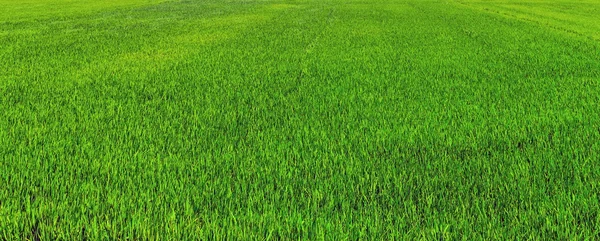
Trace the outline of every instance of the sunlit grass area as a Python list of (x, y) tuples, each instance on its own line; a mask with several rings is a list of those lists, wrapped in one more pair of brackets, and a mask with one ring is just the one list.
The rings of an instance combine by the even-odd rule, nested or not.
[(507, 17), (524, 21), (529, 21), (544, 27), (566, 32), (595, 40), (600, 42), (600, 18), (596, 17), (600, 15), (599, 3), (596, 1), (550, 1), (545, 0), (529, 1), (525, 2), (521, 1), (474, 1), (468, 0), (466, 1), (460, 1), (460, 3), (482, 10), (503, 15)]
[(599, 239), (600, 227), (600, 51), (598, 12), (600, 4), (594, 1), (416, 1), (337, 0), (259, 1), (150, 1), (0, 0), (0, 240), (364, 240), (455, 240), (562, 240)]
[(163, 0), (127, 0), (123, 1), (117, 0), (0, 0), (0, 21), (39, 21), (48, 18), (52, 18), (56, 20), (67, 18), (79, 15), (80, 16), (114, 10), (130, 7), (137, 7), (166, 2)]

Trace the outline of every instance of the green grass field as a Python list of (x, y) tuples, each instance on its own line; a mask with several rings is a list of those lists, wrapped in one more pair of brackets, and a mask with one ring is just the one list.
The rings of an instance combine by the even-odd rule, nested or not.
[(0, 0), (0, 240), (509, 240), (600, 240), (600, 1), (596, 0), (388, 0)]

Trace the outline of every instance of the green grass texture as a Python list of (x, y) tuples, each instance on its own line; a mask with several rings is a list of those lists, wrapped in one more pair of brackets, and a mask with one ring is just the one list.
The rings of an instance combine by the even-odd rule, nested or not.
[(0, 0), (0, 240), (600, 240), (600, 2), (596, 0), (479, 0), (172, 0)]

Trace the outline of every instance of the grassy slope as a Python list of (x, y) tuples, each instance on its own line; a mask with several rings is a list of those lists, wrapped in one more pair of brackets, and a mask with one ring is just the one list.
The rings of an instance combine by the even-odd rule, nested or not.
[[(488, 10), (497, 9), (513, 14), (513, 2), (378, 1), (303, 1), (281, 2), (259, 1), (180, 1), (142, 6), (112, 7), (74, 14), (66, 7), (61, 18), (39, 13), (14, 17), (0, 16), (0, 140), (0, 237), (76, 238), (83, 235), (94, 239), (158, 237), (176, 239), (210, 237), (247, 238), (251, 237), (316, 239), (367, 238), (445, 238), (488, 239), (536, 238), (551, 239), (598, 237), (600, 218), (598, 157), (600, 153), (600, 44), (594, 38), (598, 32), (582, 32), (578, 24), (554, 26)], [(562, 15), (593, 26), (593, 12), (573, 10)], [(542, 1), (523, 12), (553, 12), (544, 10), (558, 3)]]

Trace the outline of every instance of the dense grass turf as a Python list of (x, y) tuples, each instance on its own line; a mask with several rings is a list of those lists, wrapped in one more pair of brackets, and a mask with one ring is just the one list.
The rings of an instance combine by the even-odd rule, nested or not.
[(76, 240), (81, 239), (185, 240), (192, 239), (377, 239), (453, 239), (476, 240), (539, 239), (543, 240), (600, 239), (600, 3), (596, 1), (430, 1), (322, 0), (172, 1), (0, 0), (0, 239)]

